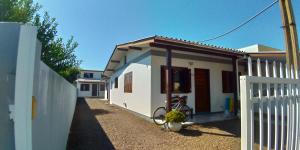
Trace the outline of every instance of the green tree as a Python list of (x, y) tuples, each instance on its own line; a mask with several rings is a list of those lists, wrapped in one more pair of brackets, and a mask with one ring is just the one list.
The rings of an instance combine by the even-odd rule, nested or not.
[(32, 0), (0, 0), (0, 19), (1, 21), (16, 22), (28, 23), (29, 22), (32, 20), (36, 13), (40, 8), (41, 6), (36, 3), (35, 5)]
[(78, 46), (78, 43), (71, 37), (65, 44), (62, 38), (57, 35), (57, 28), (58, 24), (54, 18), (50, 17), (46, 11), (42, 17), (38, 14), (38, 10), (42, 7), (39, 4), (35, 3), (31, 0), (0, 0), (0, 21), (15, 22), (30, 23), (38, 27), (38, 31), (37, 38), (42, 44), (42, 48), (41, 57), (42, 61), (55, 71), (61, 75), (69, 81), (72, 82), (76, 79), (76, 75), (78, 74), (81, 61), (77, 59), (76, 55), (74, 54), (75, 50)]

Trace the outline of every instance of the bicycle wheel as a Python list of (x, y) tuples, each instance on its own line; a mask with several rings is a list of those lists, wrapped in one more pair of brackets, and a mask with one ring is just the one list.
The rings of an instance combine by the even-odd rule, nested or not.
[(192, 113), (190, 107), (189, 107), (186, 105), (185, 105), (181, 107), (180, 110), (181, 112), (185, 114), (185, 122), (189, 120), (191, 117)]
[(160, 125), (162, 125), (166, 123), (165, 117), (166, 115), (166, 108), (164, 107), (160, 107), (156, 109), (153, 114), (152, 118), (155, 124)]

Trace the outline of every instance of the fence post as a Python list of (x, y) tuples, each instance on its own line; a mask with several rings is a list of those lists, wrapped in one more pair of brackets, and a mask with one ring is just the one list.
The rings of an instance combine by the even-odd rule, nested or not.
[[(285, 121), (284, 117), (285, 119), (284, 114), (285, 114), (284, 111), (284, 102), (285, 104), (284, 95), (284, 84), (281, 84), (280, 86), (281, 90), (280, 88), (281, 104), (281, 142), (280, 149), (283, 150), (284, 148), (284, 138), (285, 132), (284, 127), (285, 129), (284, 124), (285, 123), (284, 119)], [(281, 79), (285, 78), (283, 76), (283, 66), (281, 62), (280, 65), (280, 79)]]
[(250, 150), (251, 148), (251, 138), (253, 138), (255, 137), (251, 137), (251, 113), (249, 113), (251, 108), (251, 105), (249, 97), (250, 97), (250, 93), (248, 90), (250, 89), (250, 85), (247, 79), (247, 76), (242, 76), (240, 77), (241, 97), (241, 128), (242, 126), (243, 130), (241, 130), (241, 149), (244, 150)]
[[(278, 84), (274, 84), (274, 91), (275, 107), (275, 111), (274, 109), (275, 113), (275, 136), (274, 149), (277, 150), (278, 150)], [(273, 61), (273, 78), (277, 78), (276, 61)]]

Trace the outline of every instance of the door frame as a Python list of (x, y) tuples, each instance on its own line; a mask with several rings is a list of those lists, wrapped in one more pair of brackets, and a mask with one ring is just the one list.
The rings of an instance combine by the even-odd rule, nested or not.
[[(194, 95), (195, 109), (195, 113), (210, 113), (211, 111), (211, 93), (210, 86), (211, 88), (210, 81), (210, 70), (205, 68), (194, 68), (194, 91), (195, 91)], [(196, 86), (196, 70), (203, 70), (207, 71), (208, 75), (208, 92), (209, 102), (208, 111), (206, 112), (197, 112), (196, 104), (197, 102), (197, 98), (196, 93), (197, 95)]]
[[(98, 96), (98, 92), (97, 94), (98, 90), (98, 84), (96, 83), (92, 83), (91, 94), (91, 96), (95, 97)], [(96, 87), (94, 91), (94, 85)], [(95, 92), (95, 95), (92, 93)]]

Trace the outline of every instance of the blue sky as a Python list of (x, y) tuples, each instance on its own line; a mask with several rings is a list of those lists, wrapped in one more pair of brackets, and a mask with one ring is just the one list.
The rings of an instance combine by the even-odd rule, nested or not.
[[(68, 39), (72, 34), (79, 45), (75, 54), (83, 61), (80, 68), (103, 70), (116, 44), (118, 44), (154, 35), (161, 35), (195, 41), (200, 41), (225, 32), (246, 20), (270, 4), (274, 0), (221, 0), (125, 0), (34, 0), (43, 6), (40, 12), (48, 11), (52, 17), (56, 18), (59, 25), (58, 29), (59, 33), (64, 39)], [(284, 48), (283, 32), (281, 28), (281, 23), (279, 3), (241, 29), (220, 39), (208, 42), (210, 44), (231, 48), (238, 48), (258, 43), (281, 49)], [(292, 0), (295, 14), (298, 31), (300, 30), (300, 0)]]

